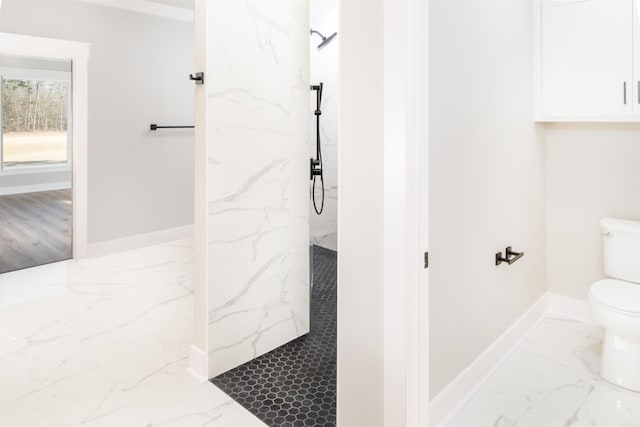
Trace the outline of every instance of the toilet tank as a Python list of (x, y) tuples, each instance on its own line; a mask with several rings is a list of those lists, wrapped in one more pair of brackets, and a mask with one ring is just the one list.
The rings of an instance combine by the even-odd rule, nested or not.
[(603, 233), (603, 245), (604, 267), (605, 274), (611, 277), (640, 284), (640, 222), (610, 218), (604, 218), (600, 221)]

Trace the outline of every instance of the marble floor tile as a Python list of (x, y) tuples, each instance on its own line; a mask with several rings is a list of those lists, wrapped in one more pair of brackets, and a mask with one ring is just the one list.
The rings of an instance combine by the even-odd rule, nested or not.
[(195, 381), (186, 371), (188, 350), (193, 334), (192, 247), (191, 241), (179, 241), (113, 255), (77, 261), (72, 260), (0, 275), (0, 425), (5, 427), (103, 426), (108, 427), (210, 426), (233, 427), (265, 426), (261, 422), (211, 383)]
[(598, 374), (599, 370), (603, 331), (600, 327), (572, 320), (555, 317), (547, 317), (534, 329), (480, 389), (477, 393), (448, 423), (448, 427), (599, 427), (640, 427), (640, 394), (620, 388), (601, 379)]

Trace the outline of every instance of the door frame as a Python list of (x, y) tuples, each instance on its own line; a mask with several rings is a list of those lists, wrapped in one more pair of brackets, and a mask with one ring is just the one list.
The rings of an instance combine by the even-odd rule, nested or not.
[(85, 258), (87, 254), (87, 160), (88, 125), (88, 62), (90, 51), (90, 45), (86, 43), (0, 32), (0, 54), (41, 58), (70, 60), (72, 64), (72, 98), (71, 102), (72, 108), (71, 116), (72, 120), (72, 195), (73, 199), (72, 208), (73, 215), (72, 246), (72, 255), (74, 259)]
[(429, 238), (429, 129), (428, 87), (429, 55), (428, 0), (340, 0), (340, 106), (338, 248), (338, 425), (429, 426), (429, 279), (425, 261)]
[(429, 235), (429, 55), (428, 0), (383, 0), (384, 88), (384, 279), (384, 425), (429, 426), (429, 285), (428, 262)]
[(430, 222), (429, 199), (429, 125), (429, 0), (414, 0), (408, 2), (405, 13), (406, 18), (407, 68), (407, 156), (408, 166), (406, 171), (408, 194), (412, 195), (406, 207), (408, 220), (407, 245), (409, 252), (417, 254), (420, 259), (416, 262), (409, 257), (407, 261), (408, 274), (406, 307), (408, 319), (407, 336), (407, 425), (428, 427), (430, 423), (429, 418), (429, 263), (429, 234)]
[[(424, 252), (428, 250), (429, 211), (428, 152), (428, 0), (340, 0), (340, 109), (338, 243), (338, 423), (346, 425), (395, 425), (428, 426), (429, 395), (428, 272), (424, 267)], [(195, 345), (191, 347), (191, 373), (199, 379), (206, 382), (206, 335), (207, 267), (204, 252), (196, 249), (195, 311), (196, 329)], [(206, 181), (204, 177), (205, 147), (196, 145), (196, 159), (196, 194), (206, 194)], [(195, 50), (204, 49), (202, 41), (208, 29), (198, 8), (205, 0), (196, 1), (195, 26)], [(206, 114), (196, 108), (196, 141), (207, 134)], [(196, 225), (206, 217), (206, 204), (196, 201)], [(195, 70), (202, 71), (206, 64), (196, 55)], [(196, 99), (206, 95), (201, 87), (196, 89)], [(206, 233), (196, 233), (196, 241), (206, 237)], [(368, 167), (363, 174), (363, 159)]]

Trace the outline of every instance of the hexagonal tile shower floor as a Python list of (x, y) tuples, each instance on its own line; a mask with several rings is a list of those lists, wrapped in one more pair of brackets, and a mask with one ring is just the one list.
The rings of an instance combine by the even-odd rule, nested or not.
[(336, 252), (315, 246), (313, 256), (313, 270), (314, 282), (311, 301), (311, 329), (310, 333), (264, 355), (212, 379), (213, 383), (269, 426), (336, 426), (336, 354), (337, 320), (336, 273), (337, 256)]

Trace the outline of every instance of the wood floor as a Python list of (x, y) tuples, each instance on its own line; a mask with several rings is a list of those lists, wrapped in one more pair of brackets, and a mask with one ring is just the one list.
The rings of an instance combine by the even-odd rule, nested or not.
[(72, 212), (71, 189), (61, 190), (38, 192), (0, 196), (0, 273), (21, 269), (72, 258)]

